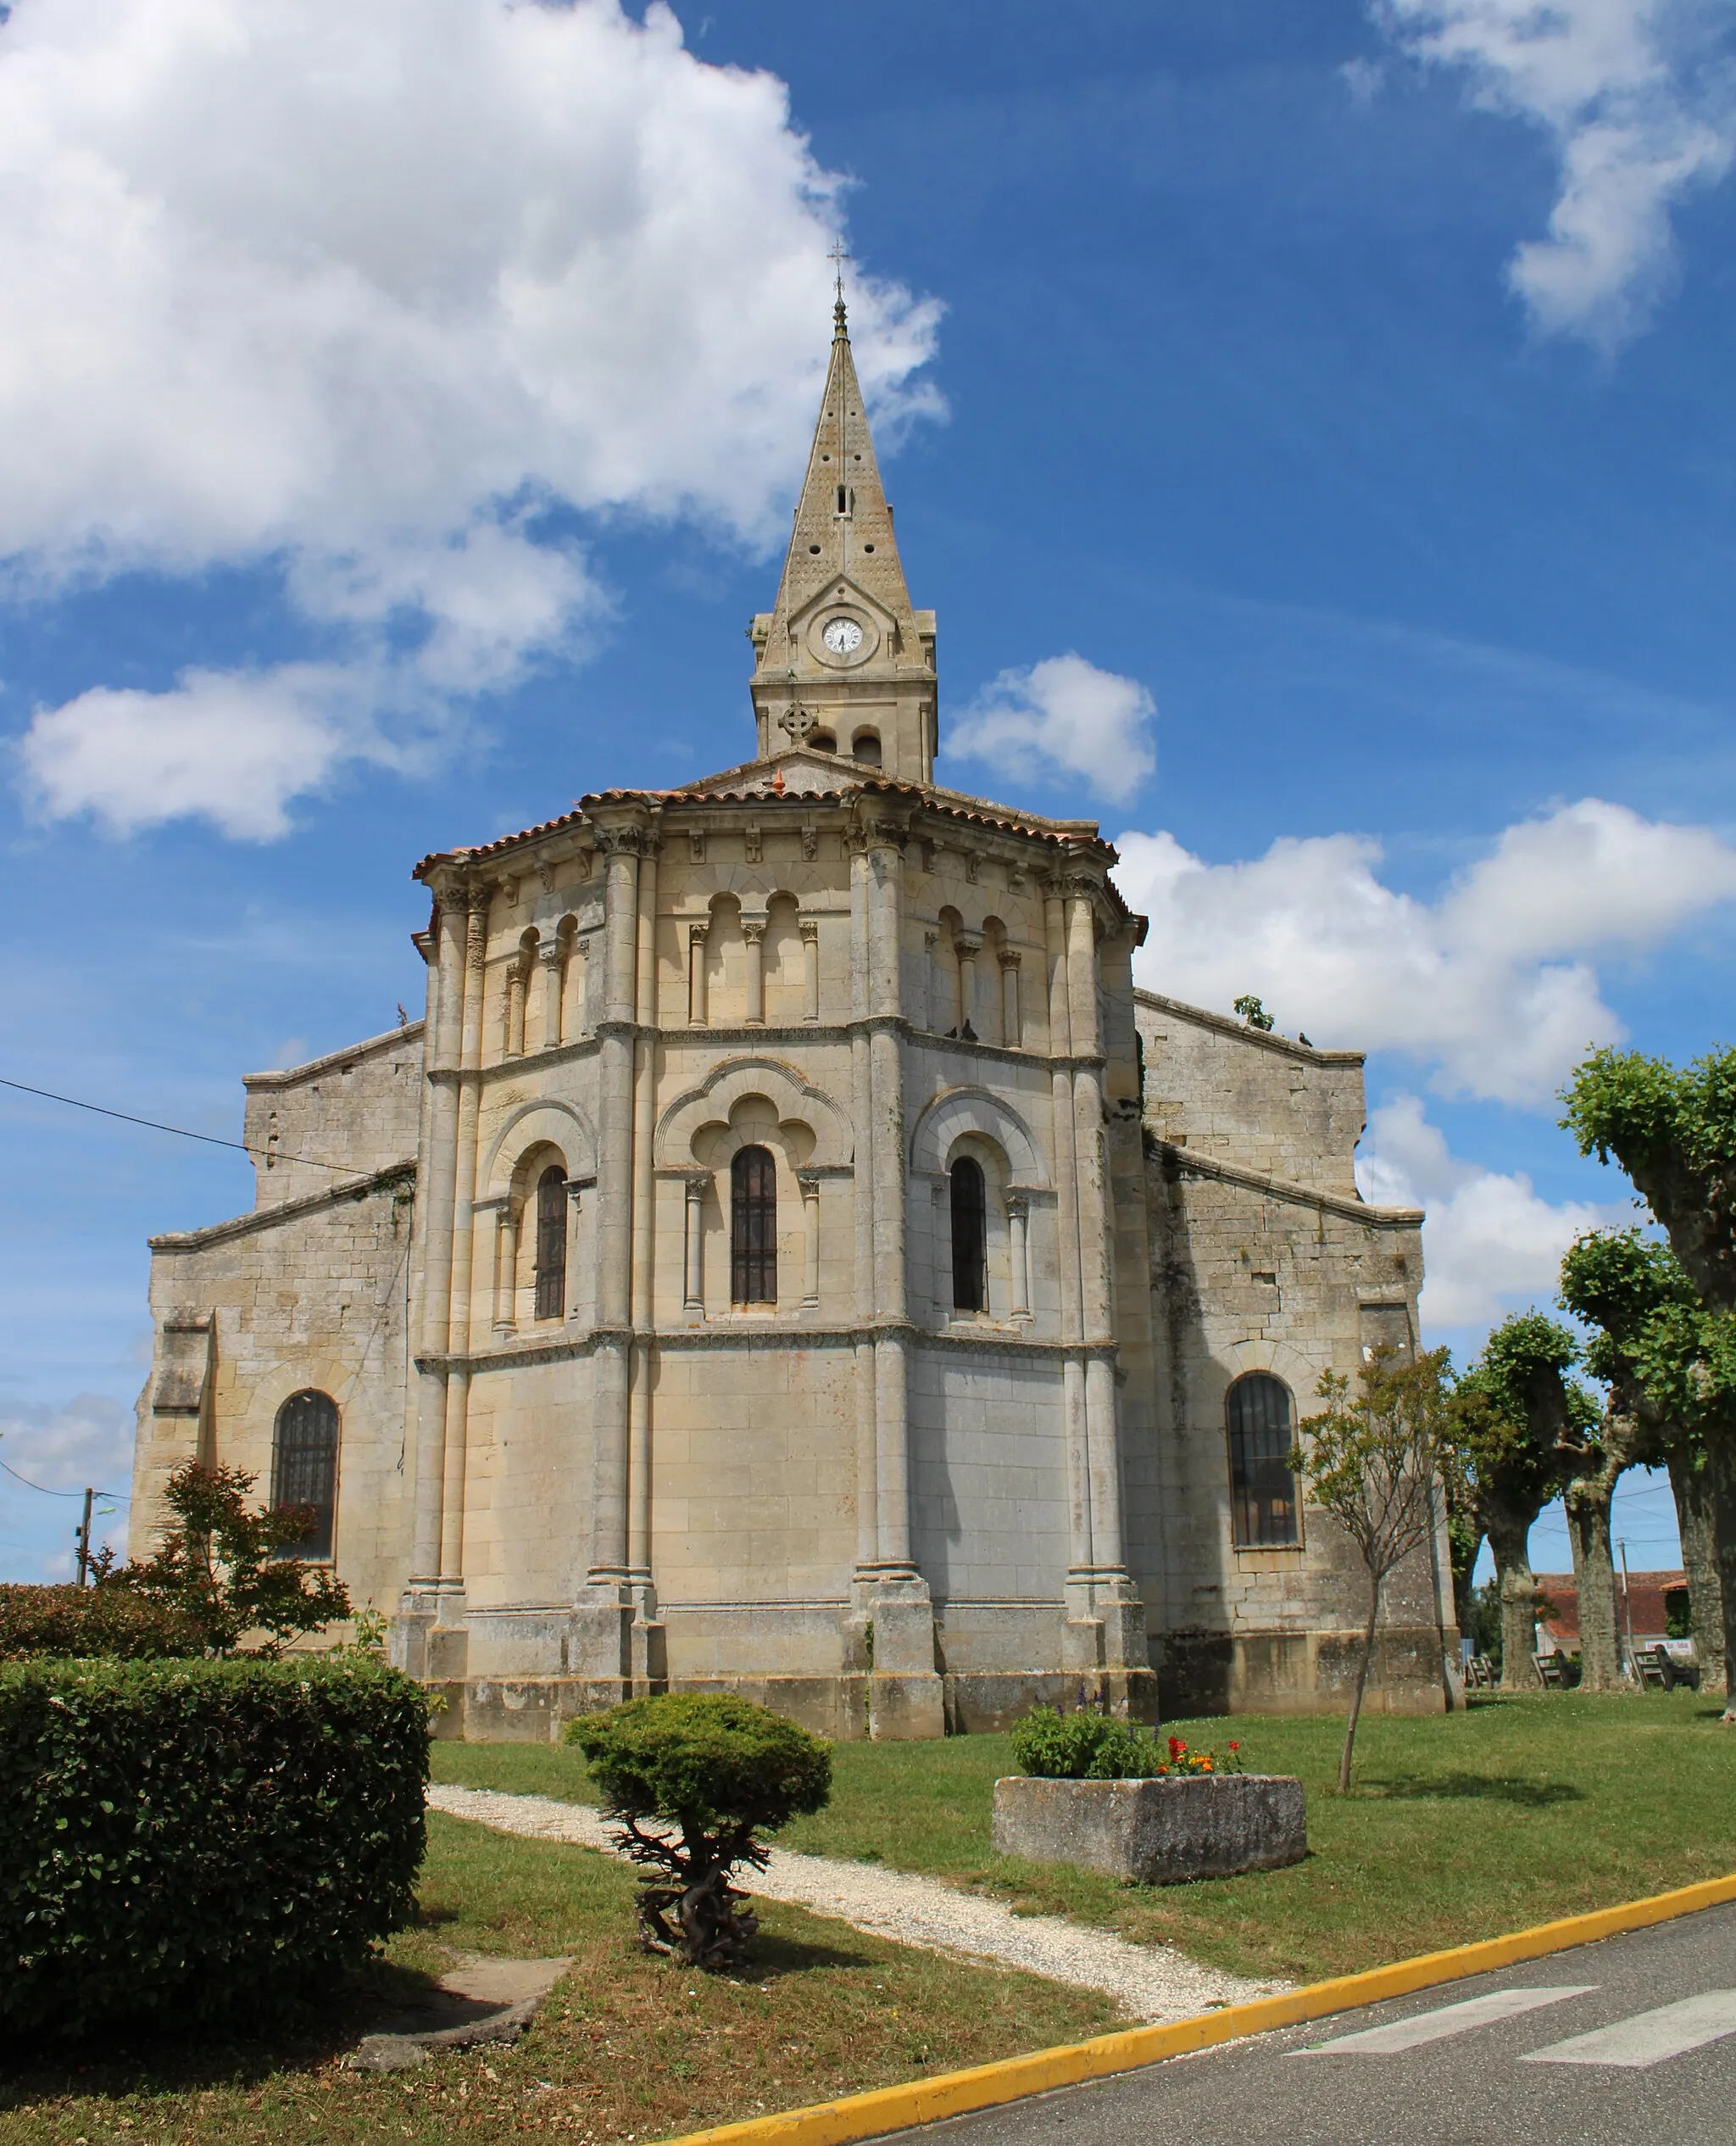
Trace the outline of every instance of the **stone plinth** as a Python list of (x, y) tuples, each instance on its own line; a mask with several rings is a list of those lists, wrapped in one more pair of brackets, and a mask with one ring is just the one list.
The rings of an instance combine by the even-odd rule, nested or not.
[(1171, 1883), (1295, 1863), (1307, 1853), (1303, 1786), (1294, 1776), (1213, 1775), (1165, 1779), (1093, 1781), (1009, 1776), (995, 1783), (992, 1842), (998, 1852), (1041, 1862), (1062, 1862), (1146, 1884)]

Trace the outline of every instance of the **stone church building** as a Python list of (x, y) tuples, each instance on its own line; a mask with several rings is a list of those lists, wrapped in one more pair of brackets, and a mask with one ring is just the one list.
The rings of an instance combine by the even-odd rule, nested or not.
[[(648, 1689), (737, 1689), (835, 1736), (918, 1737), (1002, 1724), (1038, 1698), (1155, 1712), (1337, 1706), (1360, 1619), (1361, 1577), (1325, 1516), (1301, 1509), (1285, 1456), (1322, 1371), (1415, 1340), (1421, 1214), (1363, 1203), (1351, 1168), (1365, 1114), (1361, 1063), (1134, 987), (1131, 960), (1147, 928), (1119, 895), (1099, 830), (938, 786), (936, 621), (909, 596), (840, 307), (823, 403), (775, 606), (752, 620), (752, 756), (674, 791), (607, 789), (521, 834), (425, 858), (426, 1019), (245, 1084), (258, 1197), (250, 1214), (152, 1242), (155, 1362), (140, 1404), (134, 1528), (150, 1537), (169, 1471), (194, 1455), (240, 1465), (318, 1518), (305, 1552), (332, 1560), (355, 1601), (392, 1613), (395, 1658), (451, 1697), (448, 1733), (549, 1738), (571, 1714)], [(1372, 1703), (1439, 1707), (1444, 1558), (1420, 1558), (1394, 1593)]]

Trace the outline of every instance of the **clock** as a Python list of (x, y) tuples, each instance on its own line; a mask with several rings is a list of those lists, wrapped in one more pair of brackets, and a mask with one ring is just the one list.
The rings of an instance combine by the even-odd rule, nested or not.
[(829, 621), (825, 627), (821, 637), (826, 648), (834, 655), (846, 655), (854, 653), (862, 644), (864, 634), (861, 626), (854, 619), (845, 616), (837, 616)]

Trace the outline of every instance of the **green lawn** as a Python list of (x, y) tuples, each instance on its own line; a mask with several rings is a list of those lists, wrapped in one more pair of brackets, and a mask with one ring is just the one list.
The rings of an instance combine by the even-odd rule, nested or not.
[[(1108, 2000), (1018, 1973), (974, 1967), (882, 1942), (776, 1903), (766, 1905), (751, 1976), (699, 1975), (641, 1953), (633, 1941), (632, 1872), (594, 1851), (508, 1837), (435, 1814), (420, 1893), (421, 1926), (397, 1940), (364, 1993), (334, 2007), (331, 2015), (263, 2042), (175, 2045), (154, 2036), (131, 2053), (103, 2048), (57, 2060), (14, 2048), (0, 2058), (0, 2139), (8, 2146), (275, 2146), (283, 2139), (441, 2146), (551, 2132), (580, 2141), (645, 2141), (1090, 2036), (1126, 2023)], [(349, 2072), (338, 2060), (368, 2021), (358, 2010), (388, 2000), (395, 1977), (440, 1968), (445, 1947), (523, 1957), (573, 1954), (576, 1964), (518, 2046), (454, 2053), (387, 2076)]]
[[(1110, 1926), (1137, 1940), (1173, 1942), (1197, 1958), (1237, 1970), (1314, 1980), (1660, 1891), (1736, 1869), (1736, 1731), (1720, 1724), (1713, 1702), (1683, 1692), (1616, 1697), (1566, 1694), (1483, 1701), (1454, 1717), (1366, 1718), (1359, 1739), (1357, 1785), (1347, 1799), (1333, 1791), (1342, 1725), (1336, 1718), (1249, 1717), (1166, 1725), (1197, 1745), (1219, 1748), (1235, 1735), (1250, 1770), (1299, 1774), (1308, 1791), (1310, 1856), (1292, 1869), (1161, 1890), (1123, 1887), (1080, 1871), (1007, 1862), (989, 1848), (990, 1798), (994, 1778), (1014, 1770), (1006, 1738), (985, 1735), (921, 1744), (837, 1745), (832, 1805), (779, 1837), (784, 1846), (937, 1874), (1008, 1898), (1018, 1907)], [(591, 1801), (579, 1754), (559, 1747), (435, 1745), (437, 1778)]]

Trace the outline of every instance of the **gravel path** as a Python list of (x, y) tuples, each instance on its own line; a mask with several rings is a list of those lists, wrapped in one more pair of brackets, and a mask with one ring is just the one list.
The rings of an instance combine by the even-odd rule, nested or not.
[[(886, 1939), (980, 1961), (991, 1960), (1110, 1995), (1129, 2015), (1149, 2022), (1169, 2021), (1285, 1988), (1283, 1982), (1249, 1981), (1197, 1965), (1167, 1947), (1139, 1945), (1056, 1918), (1015, 1915), (1006, 1907), (929, 1878), (862, 1864), (773, 1849), (768, 1870), (751, 1877), (753, 1893), (796, 1904)], [(560, 1841), (612, 1852), (607, 1828), (595, 1809), (549, 1798), (436, 1784), (426, 1792), (430, 1808), (511, 1834)]]

